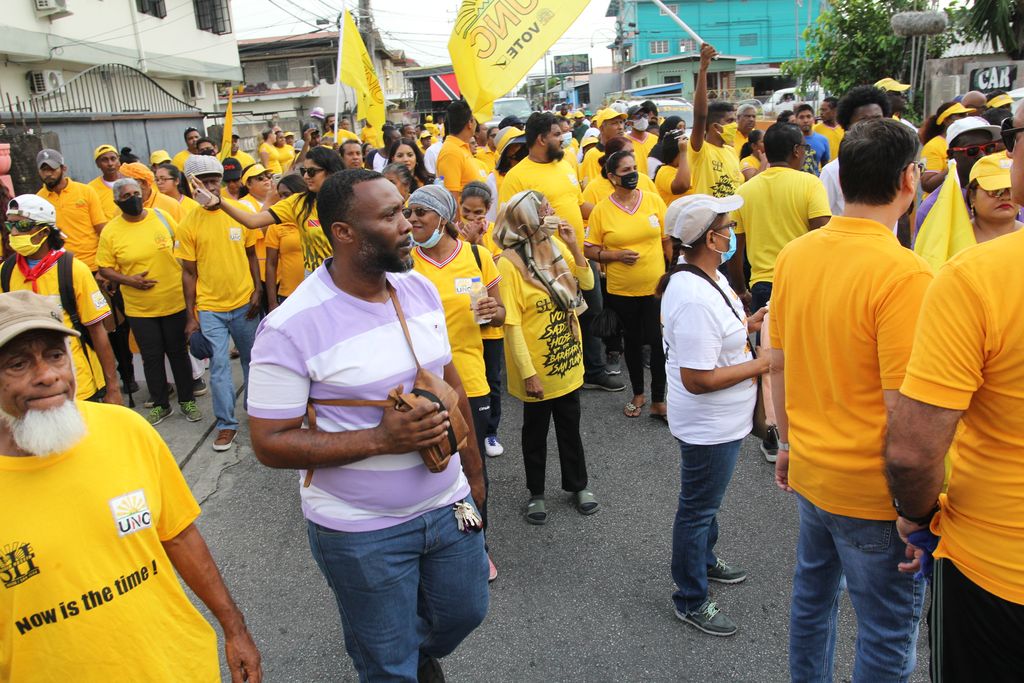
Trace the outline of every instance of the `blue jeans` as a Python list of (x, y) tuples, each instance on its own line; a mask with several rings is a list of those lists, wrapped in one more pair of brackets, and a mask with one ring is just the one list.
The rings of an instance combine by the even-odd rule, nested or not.
[(926, 583), (897, 571), (897, 564), (905, 559), (905, 545), (898, 536), (894, 522), (859, 519), (825, 512), (798, 494), (800, 522), (796, 570), (794, 575), (790, 622), (789, 658), (792, 682), (832, 681), (841, 583), (844, 575), (858, 625), (853, 682), (878, 683), (908, 680), (916, 665), (916, 645)]
[(485, 619), (489, 601), (488, 568), (482, 533), (460, 533), (451, 506), (444, 506), (399, 525), (375, 531), (353, 533), (334, 531), (311, 522), (307, 526), (312, 554), (335, 595), (342, 622), (345, 646), (362, 681), (417, 681), (417, 669), (421, 658), (447, 656)]
[(217, 419), (217, 430), (228, 429), (237, 430), (238, 422), (235, 416), (235, 390), (232, 378), (230, 360), (229, 336), (234, 342), (239, 354), (243, 372), (243, 384), (247, 387), (251, 351), (259, 319), (247, 320), (246, 315), (249, 307), (246, 305), (228, 312), (199, 311), (199, 321), (202, 332), (213, 348), (213, 355), (210, 360), (210, 384), (214, 413)]
[(714, 445), (693, 445), (679, 441), (681, 453), (681, 487), (673, 531), (671, 576), (679, 589), (672, 595), (676, 609), (682, 613), (695, 611), (706, 601), (708, 592), (707, 571), (717, 563), (714, 547), (718, 539), (717, 513), (734, 470), (743, 439)]

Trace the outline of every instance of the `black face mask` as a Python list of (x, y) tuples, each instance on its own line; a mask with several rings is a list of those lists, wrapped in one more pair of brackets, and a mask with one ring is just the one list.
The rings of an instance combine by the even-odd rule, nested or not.
[(620, 176), (618, 177), (623, 188), (631, 190), (636, 189), (638, 185), (639, 177), (638, 171), (634, 171)]
[(214, 156), (216, 155), (216, 151), (212, 149), (204, 149), (204, 150), (198, 152), (199, 155), (210, 156)]
[(143, 200), (141, 196), (135, 195), (137, 196), (131, 196), (125, 199), (114, 202), (126, 216), (139, 216), (143, 211)]

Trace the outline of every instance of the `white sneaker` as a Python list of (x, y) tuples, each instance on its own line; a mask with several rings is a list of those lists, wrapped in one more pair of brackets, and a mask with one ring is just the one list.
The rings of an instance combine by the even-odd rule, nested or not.
[(488, 436), (485, 440), (485, 449), (487, 457), (498, 457), (504, 453), (504, 449), (498, 440), (496, 436)]

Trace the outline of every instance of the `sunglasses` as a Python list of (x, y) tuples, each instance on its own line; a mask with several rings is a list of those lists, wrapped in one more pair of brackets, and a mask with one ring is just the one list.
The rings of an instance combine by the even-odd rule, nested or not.
[(988, 155), (995, 152), (997, 146), (995, 142), (972, 145), (961, 147), (950, 147), (948, 151), (948, 155), (951, 159), (954, 153), (959, 153), (964, 155), (969, 158)]
[(299, 174), (308, 177), (312, 177), (317, 174), (325, 171), (325, 169), (312, 167), (304, 167), (299, 169)]
[(1010, 198), (1011, 194), (1011, 189), (1007, 187), (1008, 188), (1002, 188), (995, 190), (983, 190), (990, 198), (995, 199)]
[(1013, 119), (1008, 117), (1001, 122), (1000, 129), (1000, 134), (1007, 151), (1012, 153), (1019, 133), (1024, 132), (1024, 127), (1013, 127)]
[(410, 208), (407, 207), (402, 210), (403, 215), (407, 220), (414, 214), (419, 218), (421, 218), (430, 213), (431, 213), (431, 210), (422, 207)]
[(10, 232), (28, 232), (40, 227), (48, 227), (47, 225), (30, 220), (20, 220), (16, 221), (6, 221), (4, 224), (6, 229)]

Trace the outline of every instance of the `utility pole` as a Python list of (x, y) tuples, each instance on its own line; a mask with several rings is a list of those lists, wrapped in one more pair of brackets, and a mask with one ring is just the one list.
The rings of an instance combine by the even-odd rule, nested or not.
[(371, 60), (374, 59), (375, 42), (372, 12), (370, 4), (370, 0), (359, 0), (359, 28)]

